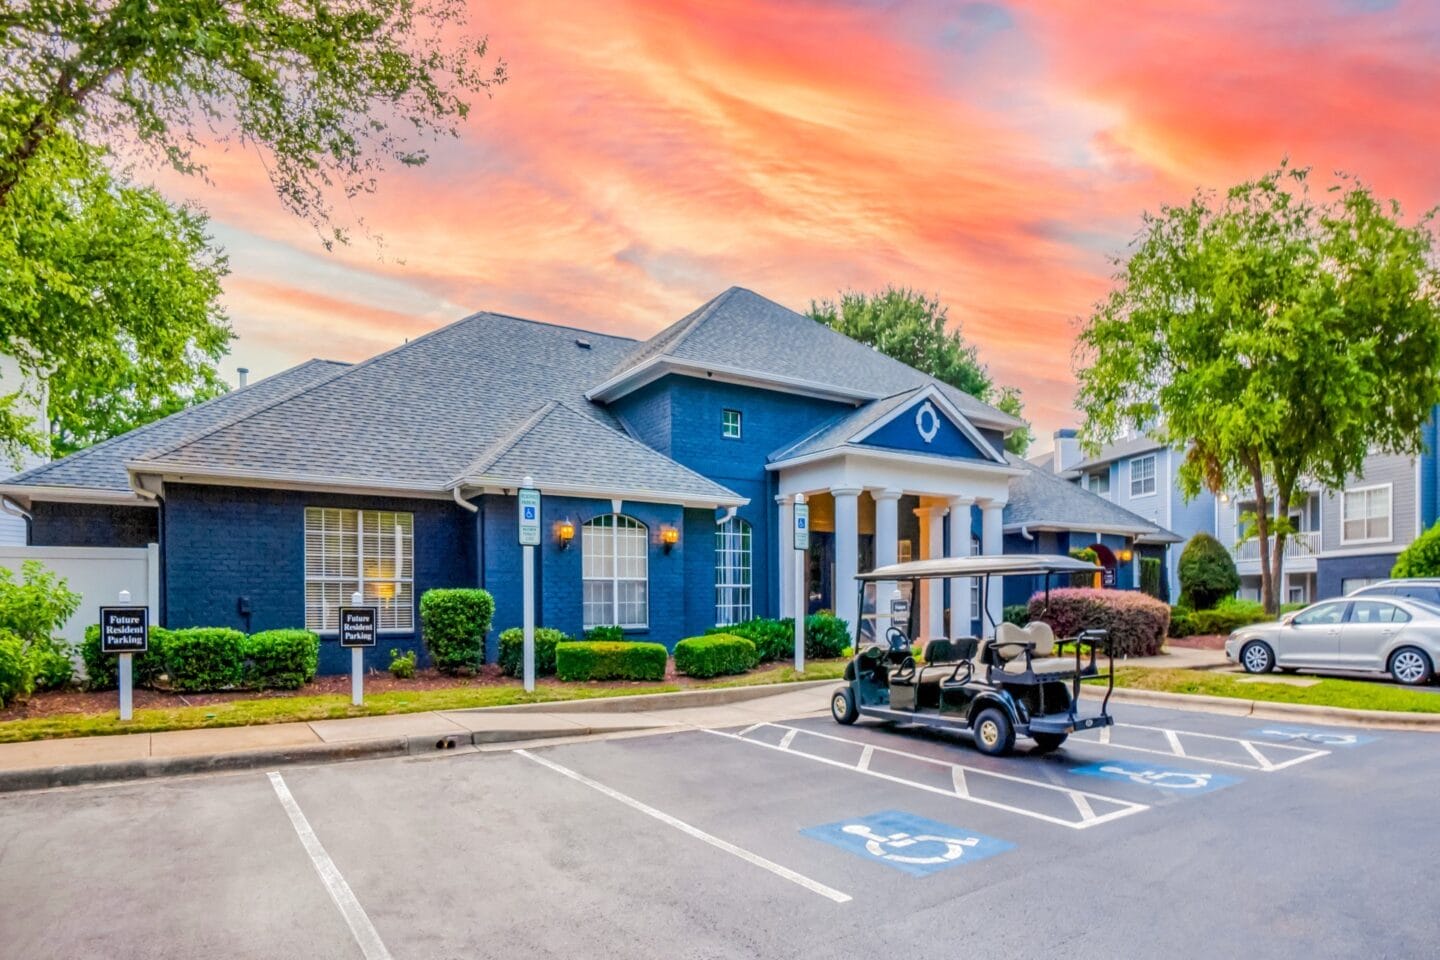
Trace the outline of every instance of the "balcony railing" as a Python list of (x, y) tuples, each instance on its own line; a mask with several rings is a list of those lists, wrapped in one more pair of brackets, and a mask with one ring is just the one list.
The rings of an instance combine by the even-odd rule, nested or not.
[[(1310, 557), (1317, 555), (1321, 549), (1320, 531), (1302, 531), (1287, 536), (1285, 544), (1285, 558)], [(1236, 561), (1258, 561), (1260, 557), (1260, 543), (1258, 539), (1251, 539), (1241, 543), (1232, 550)], [(1274, 537), (1270, 537), (1271, 545), (1273, 550)]]

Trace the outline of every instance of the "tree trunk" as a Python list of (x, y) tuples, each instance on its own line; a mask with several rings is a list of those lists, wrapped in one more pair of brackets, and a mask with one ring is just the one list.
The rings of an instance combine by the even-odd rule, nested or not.
[(1269, 540), (1270, 527), (1268, 502), (1265, 492), (1264, 477), (1257, 464), (1251, 466), (1251, 475), (1256, 496), (1255, 523), (1255, 531), (1259, 541), (1259, 566), (1261, 578), (1261, 602), (1267, 612), (1275, 612), (1278, 608), (1275, 596), (1275, 582), (1271, 565), (1271, 546)]
[(1276, 506), (1275, 515), (1277, 525), (1271, 561), (1272, 568), (1270, 575), (1273, 606), (1267, 603), (1266, 612), (1272, 615), (1278, 615), (1280, 606), (1283, 601), (1280, 592), (1283, 588), (1284, 547), (1287, 536), (1286, 527), (1288, 523), (1289, 507), (1292, 493), (1288, 484), (1277, 484)]

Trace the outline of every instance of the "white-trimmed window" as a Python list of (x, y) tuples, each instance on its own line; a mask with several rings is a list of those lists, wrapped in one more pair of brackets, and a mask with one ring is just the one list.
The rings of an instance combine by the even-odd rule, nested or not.
[(1391, 539), (1391, 486), (1386, 485), (1347, 490), (1342, 494), (1342, 543), (1357, 543), (1387, 541)]
[(414, 631), (413, 538), (413, 514), (400, 512), (306, 507), (304, 522), (305, 575), (305, 619), (307, 630), (331, 633), (338, 629), (338, 607), (350, 604), (353, 593), (360, 592), (366, 605), (379, 607), (379, 627), (382, 631), (405, 632)]
[(1110, 476), (1108, 468), (1102, 471), (1088, 474), (1086, 477), (1086, 485), (1089, 492), (1099, 495), (1107, 495), (1110, 490)]
[(615, 625), (628, 629), (648, 628), (648, 530), (642, 522), (621, 514), (606, 514), (586, 522), (582, 529), (583, 627), (588, 630), (594, 627)]
[(740, 411), (732, 409), (723, 409), (722, 414), (722, 437), (728, 439), (740, 439), (742, 435), (742, 416)]
[(735, 516), (716, 527), (716, 625), (740, 624), (753, 617), (752, 561), (752, 529), (750, 524)]
[(1136, 497), (1150, 495), (1156, 493), (1156, 456), (1153, 454), (1135, 458), (1130, 461), (1130, 492), (1132, 497)]

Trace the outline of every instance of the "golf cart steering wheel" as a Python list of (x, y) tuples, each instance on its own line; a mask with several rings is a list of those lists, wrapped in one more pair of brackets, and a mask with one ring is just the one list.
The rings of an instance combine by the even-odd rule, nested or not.
[(909, 640), (905, 633), (898, 627), (890, 626), (886, 631), (885, 637), (891, 651), (898, 652), (908, 649), (909, 645)]

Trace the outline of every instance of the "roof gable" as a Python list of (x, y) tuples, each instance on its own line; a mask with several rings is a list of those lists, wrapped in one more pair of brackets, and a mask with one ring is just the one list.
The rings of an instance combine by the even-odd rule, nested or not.
[(896, 404), (894, 410), (850, 438), (850, 442), (864, 445), (931, 455), (1003, 463), (1004, 457), (932, 386), (917, 392), (907, 403)]

